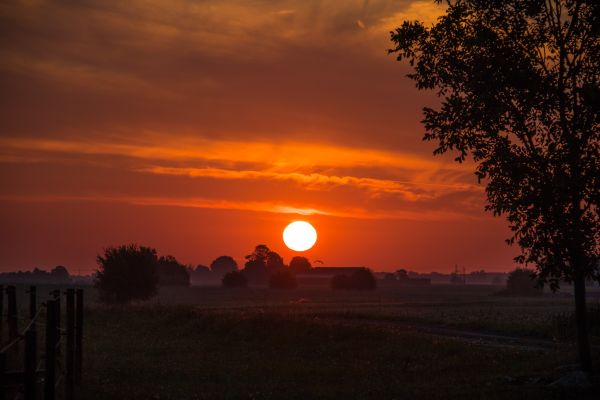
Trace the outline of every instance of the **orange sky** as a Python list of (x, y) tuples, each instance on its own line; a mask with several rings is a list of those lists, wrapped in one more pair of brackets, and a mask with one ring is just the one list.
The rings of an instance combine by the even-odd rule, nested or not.
[(153, 246), (185, 263), (204, 264), (225, 253), (241, 262), (257, 243), (265, 243), (289, 260), (294, 252), (285, 249), (280, 233), (288, 222), (301, 218), (314, 224), (320, 236), (315, 247), (303, 255), (335, 266), (366, 265), (376, 270), (394, 270), (401, 267), (419, 271), (450, 271), (456, 263), (470, 269), (509, 270), (516, 250), (504, 245), (509, 232), (504, 221), (483, 212), (484, 190), (478, 185), (469, 165), (452, 164), (451, 157), (432, 157), (433, 144), (422, 142), (421, 107), (437, 105), (434, 94), (418, 92), (405, 76), (409, 69), (387, 54), (389, 30), (405, 19), (433, 20), (442, 11), (431, 1), (310, 1), (180, 0), (128, 1), (109, 6), (104, 1), (50, 2), (29, 0), (2, 2), (0, 14), (0, 270), (48, 268), (61, 263), (74, 272), (88, 273), (95, 269), (95, 255), (105, 246), (133, 242)]

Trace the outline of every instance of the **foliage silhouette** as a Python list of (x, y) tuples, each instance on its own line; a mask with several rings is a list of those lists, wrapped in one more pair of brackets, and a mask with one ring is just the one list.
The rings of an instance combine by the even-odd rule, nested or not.
[(293, 289), (297, 287), (297, 283), (295, 275), (291, 271), (287, 269), (281, 269), (272, 273), (269, 278), (269, 287), (277, 289)]
[(114, 247), (109, 247), (105, 249), (103, 254), (97, 256), (98, 268), (94, 284), (99, 291), (101, 301), (109, 303), (127, 303), (133, 300), (145, 300), (155, 295), (157, 291), (157, 266), (158, 262), (156, 249), (133, 244)]
[(284, 268), (285, 266), (283, 260), (283, 258), (277, 253), (273, 251), (269, 251), (268, 255), (267, 253), (266, 267), (269, 274), (272, 274)]
[(167, 256), (162, 256), (158, 259), (157, 268), (158, 286), (190, 286), (190, 275), (185, 265), (180, 264), (173, 256), (169, 255)]
[(246, 261), (245, 264), (244, 273), (251, 283), (266, 283), (268, 276), (278, 270), (282, 269), (284, 266), (283, 259), (277, 253), (272, 251), (265, 244), (260, 244), (255, 247), (253, 252), (245, 257)]
[(210, 270), (220, 278), (229, 272), (236, 271), (238, 268), (237, 262), (233, 258), (229, 256), (224, 255), (218, 257), (210, 263)]
[(506, 215), (513, 235), (507, 242), (519, 244), (522, 253), (515, 259), (520, 263), (535, 264), (537, 281), (556, 290), (561, 280), (574, 283), (578, 349), (582, 368), (591, 371), (590, 347), (586, 325), (585, 280), (600, 278), (598, 263), (600, 255), (600, 79), (600, 3), (596, 1), (564, 0), (533, 2), (524, 0), (450, 1), (445, 14), (430, 28), (419, 22), (405, 22), (390, 35), (395, 47), (389, 51), (398, 55), (398, 60), (407, 59), (414, 70), (408, 77), (414, 80), (418, 89), (435, 89), (442, 102), (440, 109), (424, 108), (425, 140), (437, 142), (436, 155), (453, 150), (459, 163), (471, 156), (475, 164), (478, 180), (486, 182), (487, 208), (496, 215)]
[(295, 274), (302, 274), (309, 273), (311, 270), (312, 266), (309, 260), (305, 257), (300, 256), (296, 256), (291, 259), (289, 267), (291, 272)]
[(535, 274), (533, 270), (522, 268), (518, 268), (509, 273), (509, 275), (506, 284), (506, 294), (518, 296), (538, 296), (543, 293), (541, 287), (537, 286), (535, 280)]
[(366, 268), (360, 268), (348, 275), (343, 274), (339, 274), (332, 277), (331, 284), (332, 289), (361, 290), (372, 290), (376, 289), (376, 280), (370, 269)]
[(227, 273), (223, 276), (222, 283), (223, 288), (246, 288), (248, 285), (248, 280), (244, 273), (240, 271), (232, 271)]

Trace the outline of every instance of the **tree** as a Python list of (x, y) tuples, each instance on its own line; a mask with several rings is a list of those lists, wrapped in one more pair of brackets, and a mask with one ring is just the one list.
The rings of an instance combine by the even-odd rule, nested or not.
[(94, 284), (99, 291), (101, 300), (105, 302), (127, 303), (133, 300), (146, 300), (157, 293), (157, 254), (155, 249), (134, 244), (130, 244), (117, 247), (109, 247), (105, 249), (103, 255), (97, 255), (98, 268)]
[(331, 281), (331, 288), (334, 289), (361, 290), (374, 290), (377, 284), (374, 276), (370, 269), (366, 268), (359, 268), (347, 275), (343, 274), (334, 275)]
[(497, 216), (506, 215), (513, 235), (507, 242), (519, 244), (522, 253), (515, 259), (520, 263), (535, 265), (537, 281), (556, 290), (561, 280), (574, 283), (578, 347), (582, 370), (591, 371), (590, 349), (586, 323), (585, 280), (600, 278), (598, 263), (600, 256), (600, 59), (600, 3), (595, 1), (557, 0), (538, 2), (523, 0), (450, 0), (445, 14), (430, 28), (419, 22), (405, 22), (390, 35), (395, 47), (389, 52), (397, 54), (398, 60), (407, 59), (414, 70), (409, 76), (419, 89), (436, 89), (442, 103), (438, 109), (424, 108), (425, 140), (437, 142), (436, 154), (454, 151), (460, 163), (472, 156), (478, 180), (486, 183), (487, 209)]
[(218, 257), (212, 261), (210, 265), (211, 271), (215, 274), (220, 278), (229, 272), (236, 271), (238, 268), (237, 262), (233, 258), (229, 256), (224, 255)]
[(300, 256), (296, 256), (291, 259), (289, 267), (290, 269), (294, 274), (304, 274), (309, 273), (312, 267), (312, 266), (309, 260), (305, 257)]
[(158, 286), (190, 286), (190, 275), (185, 265), (181, 264), (171, 255), (162, 256), (158, 259), (157, 268)]
[(246, 288), (248, 285), (248, 280), (244, 273), (240, 271), (232, 271), (225, 274), (222, 280), (222, 286), (225, 288)]
[(295, 275), (289, 270), (285, 269), (281, 269), (277, 271), (270, 275), (269, 280), (269, 287), (277, 289), (293, 289), (297, 287), (297, 283)]
[(283, 259), (279, 254), (273, 251), (269, 251), (267, 255), (266, 264), (266, 268), (269, 274), (273, 274), (273, 273), (282, 269), (285, 267)]
[(518, 268), (509, 273), (506, 285), (506, 293), (510, 295), (523, 296), (538, 296), (542, 294), (541, 288), (536, 285), (534, 271), (526, 268)]
[(52, 269), (50, 273), (51, 278), (53, 282), (60, 283), (66, 283), (70, 281), (70, 276), (68, 271), (65, 266), (59, 265)]
[(246, 261), (244, 271), (244, 273), (251, 282), (265, 283), (270, 274), (284, 267), (283, 260), (277, 253), (272, 251), (265, 244), (260, 244), (255, 247), (253, 252), (245, 257)]

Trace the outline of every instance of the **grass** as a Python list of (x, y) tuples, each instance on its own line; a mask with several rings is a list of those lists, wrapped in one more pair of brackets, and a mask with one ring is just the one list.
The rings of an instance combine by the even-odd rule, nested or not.
[(547, 389), (544, 385), (528, 384), (507, 384), (508, 377), (518, 377), (522, 381), (539, 377), (548, 381), (553, 378), (553, 367), (569, 362), (564, 354), (509, 351), (439, 339), (414, 333), (394, 333), (371, 326), (340, 326), (311, 314), (273, 310), (209, 310), (191, 306), (144, 305), (119, 308), (93, 308), (87, 310), (85, 369), (83, 399), (224, 399), (235, 398), (264, 399), (349, 398), (358, 399), (409, 398), (413, 399), (516, 398), (563, 398), (568, 394)]
[[(95, 290), (86, 287), (84, 343), (84, 380), (79, 398), (90, 399), (336, 399), (341, 398), (364, 399), (505, 399), (595, 398), (593, 393), (563, 392), (548, 388), (546, 384), (560, 376), (556, 367), (576, 362), (575, 351), (567, 346), (551, 352), (538, 352), (494, 347), (398, 329), (390, 329), (389, 321), (414, 322), (472, 330), (551, 339), (554, 335), (554, 324), (557, 316), (567, 322), (573, 310), (572, 298), (558, 296), (519, 299), (493, 296), (494, 286), (439, 286), (424, 288), (383, 286), (372, 292), (333, 291), (322, 288), (302, 288), (287, 291), (255, 288), (246, 290), (226, 290), (214, 287), (163, 288), (157, 297), (148, 302), (120, 307), (105, 307), (97, 304)], [(44, 301), (53, 287), (39, 287), (39, 301)], [(26, 315), (27, 300), (19, 297), (20, 315)], [(597, 328), (591, 340), (599, 343)], [(591, 307), (598, 307), (597, 300), (590, 300)]]

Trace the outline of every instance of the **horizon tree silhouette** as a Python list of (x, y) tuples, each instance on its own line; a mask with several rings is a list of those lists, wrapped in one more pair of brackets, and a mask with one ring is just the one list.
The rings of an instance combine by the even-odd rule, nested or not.
[(255, 248), (253, 252), (245, 257), (246, 260), (243, 272), (249, 280), (250, 282), (261, 283), (265, 283), (270, 275), (276, 271), (281, 270), (284, 266), (283, 259), (278, 253), (271, 251), (267, 245), (263, 244), (259, 244)]
[(190, 286), (190, 274), (187, 269), (186, 266), (178, 262), (175, 257), (171, 255), (162, 256), (158, 259), (157, 268), (158, 286)]
[(506, 284), (506, 294), (517, 296), (539, 296), (543, 294), (542, 288), (535, 284), (535, 275), (533, 270), (525, 268), (517, 268), (509, 273)]
[(157, 272), (158, 257), (155, 249), (134, 244), (129, 244), (116, 247), (107, 247), (102, 255), (97, 255), (98, 270), (93, 284), (99, 291), (101, 301), (109, 303), (127, 303), (133, 300), (145, 300), (157, 294), (157, 285), (158, 281)]
[(235, 271), (231, 271), (225, 274), (222, 279), (222, 286), (225, 288), (248, 288), (248, 279), (242, 271), (236, 270)]
[(291, 260), (289, 266), (291, 272), (295, 274), (301, 274), (310, 272), (312, 266), (310, 262), (306, 257), (300, 256), (294, 256)]
[(585, 284), (588, 279), (599, 280), (600, 236), (600, 43), (600, 1), (552, 0), (541, 2), (518, 0), (448, 0), (445, 14), (429, 28), (419, 21), (406, 21), (390, 35), (395, 47), (389, 50), (399, 60), (408, 60), (413, 72), (407, 75), (420, 90), (436, 90), (442, 102), (439, 108), (424, 108), (424, 140), (438, 143), (433, 154), (454, 153), (458, 162), (473, 159), (478, 180), (486, 184), (487, 204), (485, 208), (496, 216), (506, 215), (512, 234), (508, 244), (518, 244), (522, 253), (515, 259), (518, 263), (535, 265), (535, 275), (540, 285), (547, 284), (556, 291), (561, 281), (572, 282), (574, 286), (578, 352), (582, 370), (590, 372), (592, 368), (587, 324)]
[(226, 273), (238, 270), (238, 265), (236, 261), (230, 256), (222, 255), (213, 260), (210, 265), (210, 270), (217, 275), (220, 280)]

